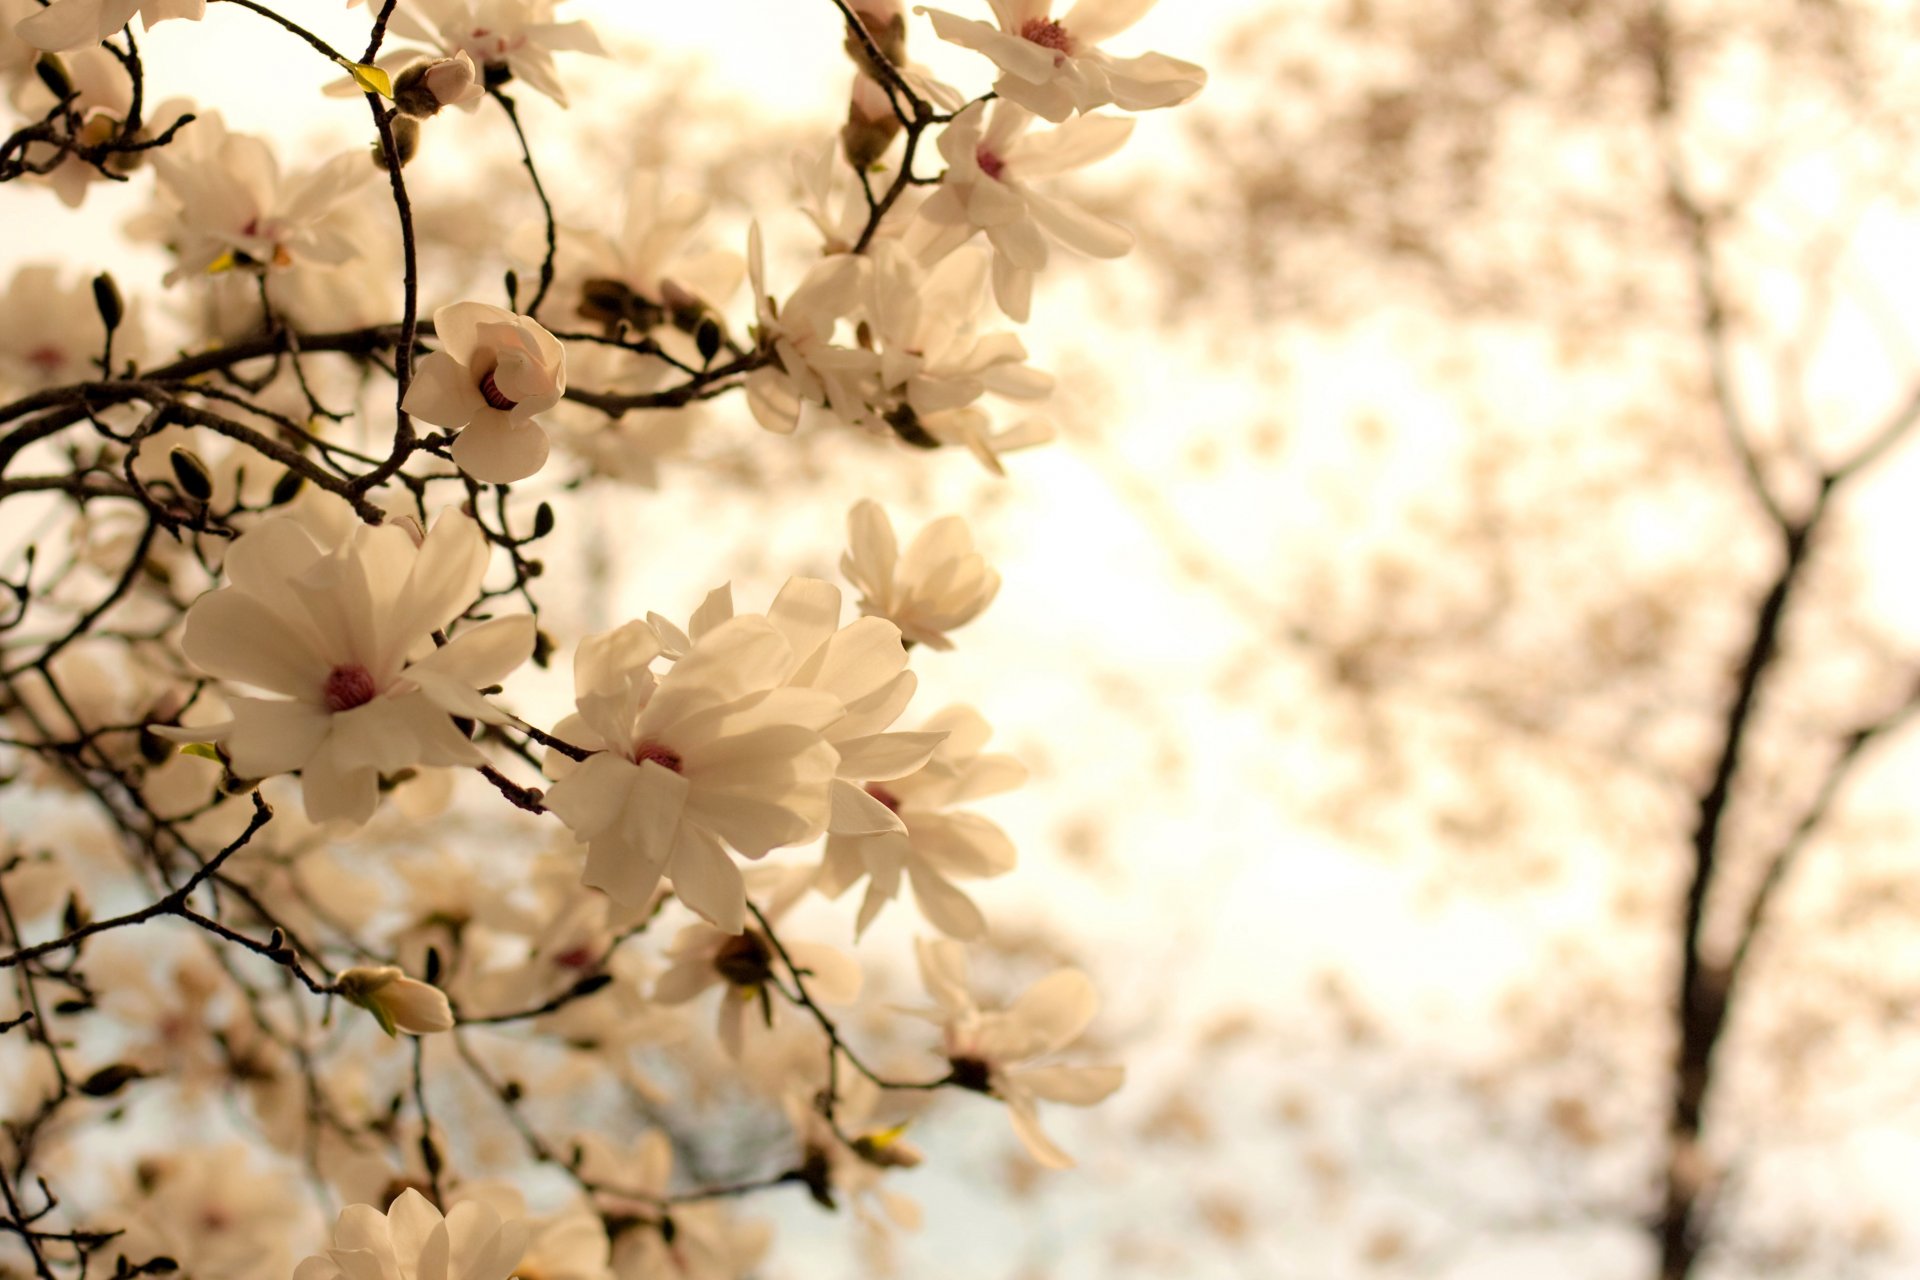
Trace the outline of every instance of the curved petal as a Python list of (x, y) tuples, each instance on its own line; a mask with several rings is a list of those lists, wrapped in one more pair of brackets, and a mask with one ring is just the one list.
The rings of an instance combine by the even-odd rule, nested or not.
[(469, 370), (444, 350), (426, 355), (417, 366), (401, 407), (408, 413), (430, 424), (449, 429), (464, 428), (488, 407)]
[(452, 446), (451, 454), (455, 464), (476, 480), (491, 484), (508, 484), (524, 479), (538, 472), (544, 465), (550, 450), (549, 439), (544, 429), (534, 422), (513, 423), (505, 414), (489, 409), (479, 415), (462, 430)]

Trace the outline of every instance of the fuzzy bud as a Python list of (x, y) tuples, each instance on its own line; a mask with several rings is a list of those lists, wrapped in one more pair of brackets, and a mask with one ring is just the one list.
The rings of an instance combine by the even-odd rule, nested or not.
[[(399, 166), (403, 167), (413, 159), (418, 150), (420, 130), (417, 120), (407, 114), (393, 116), (390, 129), (398, 155)], [(370, 153), (374, 166), (385, 171), (389, 166), (383, 139), (377, 139), (371, 144)]]

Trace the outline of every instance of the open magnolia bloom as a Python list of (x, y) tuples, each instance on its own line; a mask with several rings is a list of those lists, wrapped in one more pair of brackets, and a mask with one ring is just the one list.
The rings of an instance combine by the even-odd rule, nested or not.
[(294, 1280), (510, 1280), (522, 1257), (528, 1235), (524, 1221), (503, 1219), (493, 1206), (477, 1200), (464, 1200), (443, 1216), (421, 1192), (410, 1188), (399, 1195), (384, 1214), (369, 1204), (354, 1204), (343, 1210), (334, 1229), (333, 1244), (323, 1254), (307, 1258), (293, 1271)]
[(533, 417), (559, 403), (567, 386), (563, 345), (533, 319), (482, 303), (462, 301), (437, 309), (433, 321), (441, 348), (419, 362), (402, 407), (425, 422), (461, 432), (451, 448), (454, 462), (475, 479), (487, 483), (512, 483), (537, 473), (550, 452), (548, 436)]
[(19, 23), (16, 30), (21, 39), (41, 50), (58, 53), (98, 43), (125, 27), (137, 13), (147, 26), (171, 18), (198, 20), (205, 16), (206, 0), (58, 0)]
[(846, 713), (841, 701), (829, 692), (785, 686), (796, 660), (786, 637), (765, 617), (743, 616), (724, 622), (702, 635), (662, 678), (649, 669), (663, 649), (653, 628), (637, 621), (584, 641), (575, 657), (576, 713), (556, 724), (553, 736), (594, 753), (582, 762), (550, 750), (545, 767), (556, 780), (544, 802), (589, 849), (583, 881), (628, 907), (646, 904), (664, 873), (683, 902), (724, 933), (739, 934), (745, 922), (745, 886), (727, 845), (749, 859), (817, 837), (827, 826), (838, 754), (821, 733)]
[(1057, 1169), (1071, 1168), (1075, 1162), (1039, 1128), (1035, 1104), (1038, 1099), (1085, 1107), (1103, 1101), (1124, 1083), (1122, 1066), (1077, 1067), (1027, 1064), (1057, 1052), (1079, 1037), (1098, 1010), (1098, 995), (1088, 977), (1074, 969), (1061, 969), (1033, 985), (1005, 1010), (981, 1010), (968, 990), (965, 948), (951, 940), (921, 940), (915, 943), (921, 976), (939, 1008), (930, 1017), (944, 1026), (943, 1050), (957, 1084), (1004, 1100), (1015, 1132), (1032, 1156), (1042, 1165)]
[(1096, 46), (1131, 27), (1153, 6), (1154, 0), (1080, 0), (1060, 19), (1051, 18), (1052, 0), (990, 0), (999, 27), (936, 9), (916, 9), (930, 17), (939, 37), (988, 56), (1003, 72), (993, 85), (996, 94), (1054, 122), (1112, 103), (1130, 111), (1175, 106), (1192, 98), (1206, 83), (1206, 72), (1197, 65), (1156, 53), (1127, 58), (1114, 57)]
[(805, 403), (828, 406), (845, 422), (858, 422), (866, 410), (858, 388), (874, 369), (877, 359), (867, 351), (833, 345), (832, 339), (839, 321), (855, 309), (865, 288), (866, 258), (850, 254), (836, 254), (816, 262), (784, 304), (777, 303), (766, 291), (763, 244), (757, 223), (749, 231), (748, 271), (757, 310), (755, 336), (762, 350), (773, 352), (776, 362), (752, 372), (745, 382), (749, 408), (762, 428), (788, 434), (797, 427)]
[(936, 262), (982, 230), (993, 250), (992, 279), (996, 302), (1011, 319), (1024, 322), (1029, 318), (1033, 278), (1048, 262), (1050, 240), (1098, 259), (1123, 257), (1133, 246), (1132, 232), (1067, 200), (1037, 189), (1031, 184), (1095, 162), (1117, 152), (1133, 131), (1132, 119), (1097, 115), (1078, 118), (1042, 134), (1029, 135), (1032, 113), (1012, 102), (996, 101), (990, 109), (978, 102), (959, 114), (939, 137), (939, 148), (948, 165), (935, 192), (923, 204), (907, 241), (924, 263)]
[(954, 806), (1016, 788), (1025, 782), (1028, 771), (1012, 756), (981, 752), (992, 730), (971, 708), (957, 706), (944, 709), (924, 726), (924, 732), (941, 740), (922, 768), (888, 780), (869, 782), (864, 789), (870, 801), (891, 811), (899, 821), (896, 829), (861, 832), (831, 831), (819, 873), (820, 889), (830, 897), (838, 897), (865, 876), (870, 882), (856, 921), (856, 932), (863, 932), (887, 902), (897, 897), (904, 877), (926, 919), (946, 935), (970, 941), (986, 933), (986, 922), (978, 908), (952, 881), (995, 877), (1013, 870), (1017, 857), (1014, 845), (998, 825), (973, 813), (948, 811)]
[[(653, 986), (652, 1000), (663, 1005), (683, 1005), (716, 985), (725, 985), (718, 1011), (717, 1033), (723, 1047), (735, 1059), (742, 1057), (750, 1021), (771, 1027), (777, 1014), (769, 988), (776, 983), (793, 984), (795, 977), (765, 933), (752, 924), (737, 934), (725, 934), (704, 923), (683, 927), (666, 952), (670, 965)], [(848, 1004), (859, 997), (863, 975), (856, 960), (828, 945), (795, 940), (782, 943), (787, 955), (803, 976), (808, 997), (829, 1004)], [(749, 888), (771, 899), (763, 910), (770, 927), (803, 896), (812, 878), (806, 867), (774, 867), (762, 865), (747, 869)]]
[(863, 499), (850, 509), (848, 518), (849, 550), (841, 555), (841, 572), (860, 593), (861, 613), (891, 620), (907, 641), (946, 651), (953, 647), (946, 633), (974, 620), (991, 602), (1000, 588), (1000, 576), (974, 548), (971, 532), (962, 516), (947, 516), (925, 526), (901, 555), (891, 522), (878, 503)]
[[(784, 683), (828, 692), (844, 706), (846, 713), (822, 732), (839, 756), (831, 791), (830, 832), (856, 834), (904, 830), (898, 816), (871, 796), (867, 783), (897, 778), (924, 766), (945, 735), (941, 732), (887, 732), (917, 690), (917, 676), (906, 670), (907, 657), (899, 630), (887, 619), (863, 618), (841, 628), (842, 597), (838, 588), (820, 579), (792, 578), (783, 586), (765, 615), (787, 640), (794, 660)], [(712, 591), (689, 623), (690, 637), (656, 614), (648, 619), (672, 658), (684, 654), (712, 628), (734, 616), (730, 586)]]
[(175, 739), (222, 743), (235, 775), (248, 779), (299, 772), (308, 818), (365, 823), (378, 805), (380, 777), (414, 766), (480, 766), (486, 759), (453, 722), (454, 715), (493, 722), (503, 719), (478, 691), (499, 682), (531, 656), (536, 625), (526, 614), (492, 619), (462, 631), (441, 648), (432, 641), (476, 599), (488, 559), (488, 543), (469, 517), (448, 510), (418, 545), (401, 525), (357, 526), (340, 545), (325, 549), (295, 518), (271, 517), (235, 541), (224, 562), (230, 585), (201, 596), (188, 610), (181, 648), (207, 674), (280, 695), (274, 698), (228, 696), (232, 719), (224, 724), (168, 730)]
[(588, 22), (553, 22), (557, 0), (410, 0), (393, 11), (390, 26), (396, 35), (432, 46), (450, 56), (464, 51), (482, 69), (523, 83), (565, 107), (567, 95), (553, 63), (554, 52), (570, 51), (604, 56), (604, 50)]
[(165, 277), (167, 284), (201, 272), (282, 271), (301, 262), (337, 266), (353, 260), (361, 250), (339, 208), (375, 175), (362, 152), (348, 152), (296, 177), (283, 176), (271, 145), (264, 138), (228, 131), (217, 111), (200, 113), (175, 143), (150, 153), (164, 209), (139, 219), (139, 226), (174, 249), (178, 262)]

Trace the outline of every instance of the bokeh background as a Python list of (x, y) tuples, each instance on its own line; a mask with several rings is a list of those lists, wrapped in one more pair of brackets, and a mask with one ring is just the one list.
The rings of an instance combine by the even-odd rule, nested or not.
[[(1162, 0), (1120, 44), (1200, 60), (1214, 79), (1192, 107), (1144, 116), (1131, 145), (1075, 188), (1140, 236), (1122, 264), (1063, 264), (1042, 280), (1026, 341), (1060, 380), (1057, 442), (988, 477), (966, 456), (906, 454), (826, 433), (779, 440), (723, 401), (692, 428), (637, 421), (659, 479), (604, 496), (556, 559), (584, 589), (554, 601), (553, 630), (574, 635), (650, 609), (681, 619), (719, 581), (754, 608), (791, 572), (832, 576), (850, 503), (878, 497), (901, 525), (964, 511), (1006, 586), (954, 653), (916, 656), (926, 698), (973, 702), (1035, 777), (989, 808), (1022, 848), (1022, 873), (981, 890), (1003, 956), (1079, 962), (1106, 993), (1097, 1046), (1129, 1064), (1128, 1087), (1105, 1109), (1051, 1118), (1082, 1169), (1039, 1175), (989, 1108), (949, 1103), (916, 1129), (934, 1159), (902, 1180), (928, 1222), (884, 1247), (794, 1195), (752, 1206), (781, 1227), (769, 1278), (878, 1271), (977, 1280), (1101, 1277), (1651, 1277), (1668, 1149), (1681, 927), (1694, 827), (1748, 642), (1784, 554), (1729, 436), (1731, 414), (1784, 507), (1806, 511), (1819, 473), (1892, 422), (1920, 386), (1920, 238), (1912, 135), (1920, 104), (1920, 30), (1908, 6), (1864, 0), (1291, 0)], [(1764, 675), (1704, 935), (1727, 949), (1774, 853), (1792, 848), (1716, 1058), (1697, 1189), (1718, 1224), (1700, 1276), (1908, 1277), (1920, 1263), (1920, 945), (1913, 821), (1920, 758), (1896, 721), (1916, 690), (1920, 589), (1913, 556), (1920, 449), (1893, 447), (1833, 499)], [(714, 196), (716, 239), (735, 244), (753, 217), (799, 257), (788, 158), (837, 130), (851, 73), (831, 6), (784, 0), (677, 6), (570, 0), (623, 55), (608, 67), (570, 59), (571, 112), (522, 98), (563, 223), (606, 224), (634, 165)], [(158, 81), (318, 159), (365, 130), (362, 103), (321, 98), (312, 59), (263, 59), (253, 20), (217, 4), (205, 25), (162, 24), (144, 44)], [(424, 219), (498, 253), (500, 226), (536, 217), (496, 119), (435, 123), (416, 171)], [(98, 190), (80, 214), (13, 188), (4, 193), (4, 266), (62, 251), (157, 296), (164, 255), (122, 237), (131, 194)], [(873, 982), (911, 1001), (904, 911), (875, 928)], [(914, 25), (911, 53), (976, 92), (985, 67)], [(300, 18), (351, 46), (366, 19), (320, 4)], [(513, 691), (530, 706), (564, 691), (533, 676)]]

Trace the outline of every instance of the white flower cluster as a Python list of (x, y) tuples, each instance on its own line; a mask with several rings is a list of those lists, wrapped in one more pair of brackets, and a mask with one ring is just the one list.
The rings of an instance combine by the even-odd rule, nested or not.
[[(790, 1119), (794, 1157), (767, 1178), (886, 1224), (918, 1220), (891, 1178), (923, 1158), (900, 1134), (931, 1093), (954, 1089), (997, 1099), (1040, 1164), (1071, 1163), (1038, 1123), (1039, 1102), (1089, 1106), (1118, 1089), (1122, 1069), (1063, 1061), (1096, 1015), (1092, 982), (1073, 969), (1042, 976), (1003, 1008), (969, 986), (965, 945), (993, 943), (989, 880), (1015, 871), (1015, 840), (975, 805), (1027, 781), (973, 707), (915, 702), (924, 668), (995, 600), (1001, 580), (958, 515), (899, 539), (879, 502), (852, 506), (839, 584), (801, 575), (749, 604), (721, 585), (686, 619), (615, 614), (600, 634), (555, 637), (543, 591), (600, 549), (549, 538), (574, 491), (600, 476), (652, 484), (699, 406), (719, 402), (780, 435), (816, 421), (919, 449), (962, 446), (990, 470), (1052, 429), (1025, 411), (1053, 390), (1015, 333), (1056, 250), (1118, 258), (1133, 240), (1058, 181), (1121, 148), (1139, 111), (1187, 101), (1205, 74), (1176, 58), (1104, 50), (1152, 0), (991, 0), (992, 22), (920, 9), (933, 33), (986, 59), (972, 99), (907, 61), (908, 16), (899, 0), (822, 7), (846, 32), (855, 78), (838, 144), (795, 161), (810, 250), (742, 218), (715, 248), (707, 202), (642, 167), (610, 223), (541, 182), (536, 122), (510, 96), (524, 88), (567, 106), (571, 56), (609, 53), (557, 0), (347, 0), (377, 16), (367, 54), (348, 56), (268, 2), (220, 7), (345, 76), (327, 92), (366, 101), (370, 147), (292, 155), (200, 103), (145, 101), (140, 24), (205, 18), (206, 0), (0, 0), (0, 90), (22, 117), (0, 179), (44, 184), (73, 206), (120, 182), (141, 207), (126, 231), (165, 254), (164, 301), (34, 263), (0, 294), (0, 460), (2, 500), (70, 504), (72, 523), (23, 556), (0, 646), (1, 773), (45, 794), (45, 831), (0, 843), (9, 912), (53, 940), (6, 957), (20, 988), (1, 997), (0, 1092), (0, 1157), (46, 1200), (44, 1236), (69, 1251), (98, 1236), (122, 1273), (325, 1280), (744, 1278), (759, 1266), (767, 1238), (723, 1204), (762, 1185), (700, 1187), (673, 1126), (562, 1133), (597, 1108), (657, 1117), (681, 1081), (709, 1102), (721, 1077)], [(126, 1227), (59, 1214), (31, 1159), (68, 1140), (71, 1104), (164, 1080), (196, 1107), (227, 1102), (272, 1159), (190, 1144), (84, 1181)], [(487, 201), (461, 206), (439, 167), (409, 168), (449, 106), (473, 113), (537, 194), (541, 224), (516, 230)], [(875, 984), (849, 950), (909, 918), (936, 1033), (856, 1004)], [(60, 986), (59, 1017), (113, 1016), (114, 1036), (42, 1031), (34, 982)], [(572, 1199), (534, 1214), (510, 1180), (531, 1164), (566, 1173)], [(302, 1184), (348, 1206), (324, 1244)], [(570, 658), (571, 707), (527, 677)], [(125, 891), (149, 904), (115, 916), (90, 904)], [(504, 306), (470, 296), (504, 279)]]

